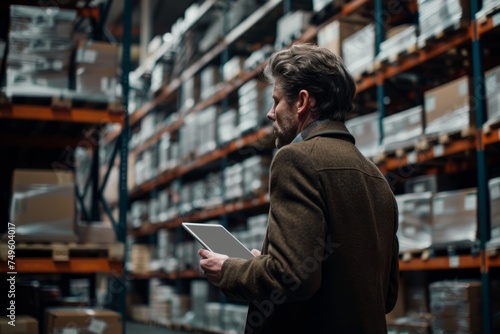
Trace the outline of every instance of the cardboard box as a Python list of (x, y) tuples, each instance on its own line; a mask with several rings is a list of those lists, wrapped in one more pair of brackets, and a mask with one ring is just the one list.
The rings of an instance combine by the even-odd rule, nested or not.
[(356, 76), (367, 70), (374, 60), (375, 54), (375, 25), (372, 22), (343, 40), (342, 45), (342, 57), (347, 68), (352, 75)]
[(150, 271), (150, 265), (152, 257), (152, 253), (151, 249), (148, 245), (138, 244), (133, 244), (131, 250), (130, 254), (131, 272), (136, 273), (146, 273)]
[(387, 31), (386, 35), (386, 39), (381, 43), (380, 47), (380, 51), (376, 58), (382, 60), (389, 59), (408, 50), (415, 50), (417, 47), (417, 35), (416, 26), (409, 24), (404, 24), (392, 28)]
[(74, 176), (72, 172), (60, 170), (38, 170), (16, 169), (13, 174), (12, 195), (10, 214), (11, 222), (16, 225), (16, 240), (35, 241), (77, 241), (77, 236), (75, 230), (75, 203)]
[(227, 82), (229, 82), (239, 77), (243, 74), (243, 65), (245, 60), (246, 59), (240, 56), (234, 56), (223, 65), (222, 73), (223, 75), (223, 80)]
[(221, 84), (220, 74), (218, 66), (209, 66), (205, 68), (200, 72), (200, 99), (207, 99), (217, 92)]
[(383, 119), (383, 130), (384, 132), (382, 144), (385, 150), (393, 150), (399, 148), (405, 148), (412, 147), (420, 136), (422, 136), (424, 131), (423, 120), (423, 110), (421, 105), (413, 108), (388, 116)]
[(355, 138), (356, 142), (356, 146), (360, 151), (363, 154), (368, 157), (374, 157), (379, 151), (380, 130), (379, 123), (379, 113), (375, 112), (369, 114), (357, 117), (346, 121), (345, 124), (347, 128)]
[(118, 60), (118, 47), (116, 44), (87, 40), (80, 40), (77, 47), (75, 60), (77, 65), (89, 65), (96, 68), (106, 69), (110, 71), (114, 71), (116, 77), (116, 72), (119, 67)]
[(425, 121), (425, 134), (436, 134), (449, 133), (462, 130), (475, 124), (474, 112), (472, 103), (474, 99), (470, 95), (471, 90), (470, 87), (471, 81), (469, 77), (465, 76), (425, 92), (424, 97)]
[(111, 223), (109, 222), (92, 222), (88, 224), (81, 222), (76, 225), (77, 233), (79, 237), (79, 242), (84, 243), (113, 243), (117, 242), (116, 234)]
[(477, 240), (477, 188), (470, 188), (461, 190), (442, 192), (436, 193), (433, 198), (433, 213), (432, 246), (444, 246), (450, 244), (462, 242), (473, 242)]
[(16, 315), (15, 322), (15, 326), (10, 325), (11, 320), (3, 315), (0, 319), (0, 333), (13, 334), (38, 334), (39, 330), (38, 325), (39, 327), (38, 320), (35, 318), (30, 316), (20, 315)]
[(422, 250), (431, 246), (432, 228), (432, 192), (424, 192), (421, 193), (397, 195), (396, 198), (398, 206), (399, 216), (399, 227), (397, 233), (401, 252), (416, 250)]
[(347, 37), (350, 36), (361, 29), (365, 27), (366, 23), (360, 20), (344, 19), (339, 19), (341, 20), (336, 20), (328, 24), (322, 28), (318, 31), (317, 40), (318, 46), (323, 47), (328, 49), (337, 55), (342, 57), (342, 44)]
[(93, 334), (97, 333), (104, 334), (122, 334), (122, 322), (121, 315), (114, 311), (104, 309), (82, 308), (51, 308), (46, 310), (46, 333), (49, 334), (61, 333), (71, 329), (75, 330), (80, 334)]
[(485, 73), (486, 98), (487, 120), (492, 121), (500, 119), (500, 65), (490, 70)]
[(500, 238), (500, 177), (489, 180), (489, 187), (490, 207), (491, 229), (491, 239)]
[(82, 64), (84, 65), (77, 65), (76, 74), (75, 90), (79, 96), (84, 96), (87, 100), (109, 102), (113, 102), (116, 98), (116, 91), (118, 83), (116, 70), (109, 68), (98, 68), (91, 65)]
[(217, 120), (217, 142), (219, 146), (225, 145), (239, 136), (240, 132), (238, 126), (238, 114), (236, 109), (230, 109), (225, 112), (219, 114)]
[(310, 18), (312, 17), (312, 12), (301, 10), (297, 10), (292, 12), (291, 12), (284, 15), (278, 19), (277, 24), (275, 47), (278, 50), (290, 44), (294, 40), (299, 38), (309, 25)]

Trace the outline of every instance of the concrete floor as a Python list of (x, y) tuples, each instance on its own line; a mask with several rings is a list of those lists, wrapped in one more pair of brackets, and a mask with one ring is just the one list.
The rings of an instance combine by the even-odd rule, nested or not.
[(127, 322), (126, 329), (126, 334), (185, 334), (189, 332), (175, 331), (167, 328), (151, 325), (142, 324), (134, 322)]

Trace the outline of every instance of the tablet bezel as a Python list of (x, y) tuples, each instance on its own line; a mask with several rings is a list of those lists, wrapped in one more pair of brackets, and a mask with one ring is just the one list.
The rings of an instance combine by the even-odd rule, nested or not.
[[(212, 252), (214, 252), (194, 231), (189, 228), (189, 226), (215, 227), (220, 228), (224, 231), (236, 241), (240, 244), (242, 248), (246, 250), (252, 257), (256, 256), (239, 240), (221, 224), (213, 224), (197, 223), (183, 222), (182, 224), (183, 228), (197, 240), (203, 247), (204, 248)], [(230, 257), (232, 256), (229, 254), (223, 254)]]

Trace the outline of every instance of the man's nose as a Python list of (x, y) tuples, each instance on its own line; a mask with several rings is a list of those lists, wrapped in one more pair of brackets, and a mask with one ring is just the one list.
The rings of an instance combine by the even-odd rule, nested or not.
[(274, 121), (275, 121), (275, 114), (273, 109), (275, 108), (271, 108), (267, 114), (266, 116), (269, 120)]

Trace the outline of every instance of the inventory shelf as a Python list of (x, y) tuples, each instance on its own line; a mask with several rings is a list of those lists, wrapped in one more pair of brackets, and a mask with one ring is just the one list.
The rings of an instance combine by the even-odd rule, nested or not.
[(214, 208), (208, 209), (177, 217), (164, 222), (145, 225), (135, 230), (130, 230), (128, 234), (137, 237), (150, 235), (155, 233), (161, 229), (173, 229), (180, 226), (182, 222), (189, 221), (194, 222), (219, 217), (223, 215), (234, 213), (245, 210), (261, 207), (269, 204), (269, 197), (268, 193), (252, 199), (223, 204)]
[(481, 269), (481, 256), (464, 255), (451, 257), (445, 256), (441, 257), (431, 258), (425, 260), (420, 258), (414, 258), (408, 261), (400, 260), (399, 263), (399, 267), (400, 271), (415, 271), (438, 270), (461, 269)]
[[(193, 76), (197, 72), (223, 52), (228, 46), (234, 42), (253, 26), (283, 2), (283, 0), (270, 0), (264, 4), (237, 26), (221, 41), (209, 51), (203, 55), (200, 59), (183, 71), (181, 75), (173, 80), (168, 86), (161, 88), (154, 99), (147, 103), (131, 114), (130, 123), (132, 126), (138, 122), (144, 117), (156, 106), (163, 102), (181, 86), (182, 82)], [(111, 142), (117, 138), (120, 132), (116, 131), (109, 134), (105, 139), (105, 143)]]
[[(212, 61), (226, 49), (229, 45), (233, 43), (254, 25), (278, 6), (284, 0), (270, 0), (262, 6), (236, 27), (220, 42), (191, 66), (184, 70), (182, 74), (171, 82), (168, 86), (161, 89), (153, 100), (145, 104), (130, 115), (130, 124), (134, 125), (144, 117), (155, 107), (169, 98), (180, 86), (182, 82), (192, 77), (207, 64)], [(311, 27), (295, 42), (309, 42), (317, 35), (320, 28), (334, 21), (350, 15), (355, 11), (372, 0), (353, 0), (342, 7), (339, 13), (317, 27)], [(201, 109), (220, 100), (239, 87), (245, 82), (256, 76), (266, 64), (261, 64), (257, 69), (244, 75), (244, 79), (232, 84), (227, 84), (215, 98), (213, 102), (208, 103), (211, 99), (207, 100), (207, 104), (202, 103), (197, 108)], [(120, 131), (114, 131), (105, 137), (105, 143), (110, 143), (118, 137)]]
[(152, 190), (163, 185), (167, 184), (173, 180), (186, 174), (209, 163), (224, 157), (233, 152), (244, 147), (254, 145), (259, 143), (267, 143), (266, 137), (268, 138), (272, 131), (272, 127), (265, 127), (238, 140), (231, 142), (226, 146), (204, 155), (193, 161), (178, 166), (161, 174), (153, 180), (144, 183), (131, 192), (129, 198), (131, 199), (135, 199), (148, 193)]
[[(15, 257), (15, 272), (19, 274), (24, 273), (76, 273), (80, 274), (89, 273), (112, 273), (121, 274), (123, 269), (123, 263), (120, 261), (113, 261), (103, 258), (74, 258), (67, 261), (55, 261), (50, 258), (23, 258)], [(8, 267), (7, 262), (2, 261), (0, 264), (0, 270), (4, 273), (12, 272)]]
[[(381, 84), (386, 80), (422, 64), (444, 53), (448, 50), (472, 40), (473, 26), (453, 37), (442, 41), (432, 46), (416, 50), (414, 54), (409, 55), (407, 59), (403, 59), (397, 63), (381, 64), (379, 69), (375, 72), (361, 78), (356, 85), (356, 92), (359, 93)], [(187, 112), (186, 114), (199, 111), (222, 100), (237, 89), (246, 82), (256, 77), (264, 68), (268, 61), (265, 61), (254, 70), (243, 75), (242, 78), (230, 83), (226, 83), (215, 95), (210, 98), (200, 102)], [(135, 149), (133, 153), (137, 154), (151, 146), (160, 139), (163, 134), (177, 130), (183, 124), (182, 120), (176, 122), (172, 125), (158, 130), (155, 135)], [(308, 41), (312, 39), (323, 25), (318, 27), (310, 28), (304, 34), (301, 40)], [(364, 4), (367, 0), (353, 1), (346, 14), (339, 15), (344, 16), (356, 9), (360, 5)], [(152, 101), (143, 107), (149, 110), (161, 101)], [(175, 91), (178, 87), (177, 85), (171, 92)], [(138, 122), (145, 114), (135, 121)], [(164, 98), (168, 98), (168, 93)], [(108, 142), (112, 140), (108, 138)], [(326, 22), (334, 21), (330, 20)]]
[(123, 113), (100, 109), (75, 108), (63, 109), (56, 108), (49, 106), (19, 105), (13, 104), (15, 105), (4, 105), (0, 106), (0, 119), (30, 120), (45, 121), (53, 121), (64, 122), (97, 124), (110, 123), (123, 123)]

